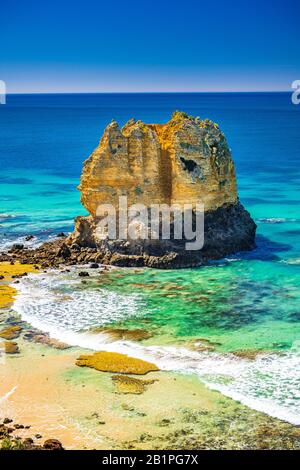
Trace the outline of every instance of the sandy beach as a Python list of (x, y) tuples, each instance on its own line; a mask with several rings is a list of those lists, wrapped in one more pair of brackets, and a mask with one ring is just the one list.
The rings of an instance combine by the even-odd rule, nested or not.
[[(59, 439), (67, 449), (197, 449), (300, 448), (300, 432), (299, 428), (250, 409), (205, 387), (195, 375), (160, 371), (150, 372), (144, 375), (130, 375), (130, 379), (146, 383), (142, 388), (128, 387), (128, 383), (119, 388), (115, 374), (75, 365), (81, 355), (89, 355), (94, 352), (74, 347), (63, 349), (61, 344), (41, 344), (25, 339), (30, 327), (20, 321), (13, 310), (13, 303), (10, 307), (1, 308), (1, 330), (10, 326), (21, 325), (22, 331), (16, 340), (20, 353), (2, 355), (0, 389), (0, 418), (10, 417), (15, 424), (30, 425), (30, 429), (17, 429), (13, 434), (22, 437), (33, 437), (35, 442), (40, 443), (49, 438)], [(10, 266), (2, 264), (1, 268), (6, 274), (6, 283), (11, 279), (12, 272), (31, 271), (33, 267), (21, 265)]]

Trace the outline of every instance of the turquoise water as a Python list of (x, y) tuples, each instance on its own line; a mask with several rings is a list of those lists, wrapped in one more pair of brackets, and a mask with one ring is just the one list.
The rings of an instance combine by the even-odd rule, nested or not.
[[(224, 260), (196, 269), (166, 271), (148, 270), (116, 270), (101, 276), (95, 274), (83, 285), (75, 273), (30, 278), (23, 281), (17, 307), (27, 320), (61, 336), (86, 331), (100, 324), (145, 329), (154, 335), (143, 345), (115, 345), (109, 346), (141, 355), (154, 355), (164, 368), (196, 372), (208, 384), (253, 407), (300, 424), (300, 359), (299, 355), (300, 325), (300, 198), (299, 194), (300, 174), (300, 108), (291, 104), (289, 94), (255, 94), (183, 94), (10, 96), (6, 106), (0, 107), (0, 153), (1, 157), (0, 218), (0, 236), (2, 248), (30, 233), (36, 235), (35, 242), (51, 237), (60, 231), (71, 231), (73, 217), (86, 212), (80, 205), (77, 186), (83, 161), (97, 144), (105, 126), (114, 117), (121, 125), (132, 116), (148, 122), (165, 122), (175, 109), (215, 120), (226, 134), (235, 161), (240, 199), (257, 223), (257, 249), (249, 253), (236, 253)], [(234, 351), (259, 349), (268, 355), (251, 362), (227, 354)], [(201, 338), (208, 339), (213, 343), (214, 351), (200, 352), (190, 347)], [(81, 336), (71, 341), (97, 348), (101, 347), (94, 339)]]

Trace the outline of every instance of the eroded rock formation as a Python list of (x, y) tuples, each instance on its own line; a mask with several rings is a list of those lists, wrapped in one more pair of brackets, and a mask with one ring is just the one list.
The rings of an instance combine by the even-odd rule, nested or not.
[[(68, 239), (69, 246), (96, 248), (103, 262), (119, 265), (165, 267), (179, 267), (200, 265), (210, 259), (220, 258), (230, 253), (253, 248), (256, 227), (248, 212), (243, 208), (238, 199), (234, 165), (225, 136), (216, 124), (209, 120), (202, 120), (187, 115), (181, 112), (175, 112), (167, 124), (145, 124), (141, 121), (130, 120), (121, 129), (114, 120), (106, 128), (99, 145), (84, 164), (80, 185), (81, 201), (90, 214), (86, 217), (77, 217), (74, 232)], [(203, 203), (205, 212), (205, 230), (204, 245), (201, 250), (185, 250), (185, 240), (147, 240), (112, 240), (99, 238), (96, 229), (99, 218), (98, 208), (102, 204), (111, 204), (118, 208), (119, 196), (127, 196), (128, 205), (142, 203), (148, 208), (154, 204), (192, 204)]]

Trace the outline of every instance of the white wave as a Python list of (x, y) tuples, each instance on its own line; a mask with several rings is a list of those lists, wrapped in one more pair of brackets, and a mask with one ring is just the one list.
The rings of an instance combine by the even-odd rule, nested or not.
[(288, 222), (295, 222), (298, 220), (294, 218), (281, 218), (277, 217), (279, 218), (259, 218), (258, 217), (257, 222), (263, 223), (274, 224), (276, 224)]
[(279, 261), (282, 263), (292, 265), (300, 265), (300, 258), (290, 258), (292, 259), (283, 260)]
[(3, 221), (8, 219), (15, 218), (16, 216), (16, 215), (4, 213), (0, 213), (0, 221)]
[(128, 295), (115, 293), (101, 288), (83, 289), (79, 279), (72, 274), (68, 275), (54, 271), (46, 275), (32, 275), (22, 279), (19, 285), (20, 292), (14, 305), (23, 318), (35, 327), (47, 332), (54, 338), (74, 346), (95, 350), (118, 352), (153, 362), (162, 370), (196, 374), (207, 386), (243, 403), (249, 407), (300, 426), (300, 359), (299, 348), (282, 355), (272, 354), (260, 355), (254, 361), (238, 358), (232, 354), (225, 354), (213, 352), (199, 352), (177, 347), (146, 346), (128, 341), (111, 341), (107, 335), (88, 332), (91, 327), (122, 320), (133, 315), (138, 315), (143, 301), (137, 294)]
[[(57, 240), (57, 233), (53, 233), (49, 234), (45, 233), (45, 234), (34, 235), (30, 240), (26, 240), (27, 236), (21, 235), (23, 236), (17, 236), (13, 238), (8, 238), (4, 236), (0, 239), (0, 251), (5, 252), (12, 248), (13, 245), (17, 244), (21, 244), (30, 249), (37, 248), (46, 242), (51, 242)], [(70, 232), (65, 231), (66, 237)]]
[(229, 263), (237, 262), (242, 261), (242, 258), (224, 258), (224, 262), (225, 261)]
[(228, 396), (252, 408), (296, 425), (300, 425), (300, 356), (296, 353), (289, 353), (283, 356), (275, 355), (276, 354), (263, 356), (252, 362), (250, 360), (239, 375), (235, 376), (231, 373), (229, 383), (222, 383), (223, 378), (222, 375), (214, 378), (212, 374), (208, 377), (204, 377), (204, 381), (210, 388), (215, 389)]
[(36, 248), (41, 245), (43, 241), (39, 238), (35, 237), (30, 240), (26, 240), (26, 236), (20, 236), (13, 239), (3, 238), (0, 241), (0, 251), (4, 252), (9, 250), (13, 245), (17, 244), (21, 244), (29, 248)]
[[(137, 294), (126, 295), (110, 292), (106, 289), (101, 288), (101, 282), (99, 288), (87, 289), (81, 282), (80, 278), (53, 270), (46, 275), (30, 275), (18, 285), (19, 294), (14, 305), (15, 309), (22, 314), (22, 318), (38, 328), (52, 327), (71, 332), (77, 331), (88, 330), (92, 327), (122, 320), (139, 313), (140, 300)], [(90, 281), (95, 271), (91, 270)], [(94, 275), (95, 282), (100, 273)]]

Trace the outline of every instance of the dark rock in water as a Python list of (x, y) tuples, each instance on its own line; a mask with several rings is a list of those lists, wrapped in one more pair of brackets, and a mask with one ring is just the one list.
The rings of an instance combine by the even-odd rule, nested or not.
[(85, 271), (80, 271), (78, 274), (79, 277), (89, 277), (89, 273)]
[[(25, 276), (25, 277), (28, 276), (28, 273), (26, 272), (18, 274), (16, 274), (11, 276), (12, 279), (17, 279), (21, 278)], [(27, 264), (25, 263), (20, 263), (23, 264)]]
[(33, 235), (29, 235), (24, 238), (26, 239), (24, 240), (29, 241), (35, 238)]
[(13, 244), (9, 251), (11, 251), (11, 252), (20, 250), (24, 249), (24, 244)]
[(93, 268), (94, 269), (99, 268), (99, 264), (97, 263), (90, 263), (89, 266), (89, 268)]
[[(57, 267), (62, 264), (69, 265), (91, 263), (91, 257), (99, 264), (132, 267), (175, 268), (198, 266), (212, 260), (216, 260), (231, 254), (241, 251), (249, 250), (255, 248), (255, 233), (256, 227), (249, 214), (240, 204), (220, 208), (212, 213), (205, 213), (204, 228), (205, 232), (203, 249), (198, 251), (187, 251), (184, 246), (185, 240), (163, 240), (161, 244), (149, 245), (143, 244), (141, 248), (139, 244), (126, 245), (123, 241), (102, 242), (96, 247), (81, 247), (79, 252), (77, 246), (73, 251), (73, 244), (68, 245), (71, 255), (65, 258), (57, 255), (61, 245), (66, 243), (64, 239), (45, 243), (38, 248), (25, 250), (28, 264), (38, 264), (44, 269), (51, 267)], [(8, 253), (0, 253), (0, 261), (11, 261), (12, 254)], [(14, 254), (14, 261), (21, 259), (24, 251), (20, 250)], [(77, 220), (76, 224), (80, 231), (81, 222)], [(86, 277), (89, 273), (81, 275)]]
[(62, 238), (66, 237), (66, 234), (63, 232), (61, 232), (56, 235), (58, 238)]
[[(219, 207), (214, 211), (207, 211), (204, 216), (204, 244), (201, 250), (186, 250), (185, 246), (187, 239), (178, 240), (174, 239), (168, 240), (159, 240), (160, 243), (142, 243), (120, 240), (108, 240), (90, 243), (97, 245), (94, 249), (103, 263), (123, 267), (177, 268), (198, 266), (206, 263), (210, 260), (220, 259), (230, 254), (255, 248), (255, 236), (256, 226), (249, 214), (240, 203), (232, 205)], [(81, 238), (81, 226), (82, 218), (77, 218), (76, 231), (79, 241)], [(83, 222), (83, 230), (86, 230), (87, 218)], [(87, 255), (83, 254), (82, 259)], [(91, 225), (95, 222), (91, 220)]]

